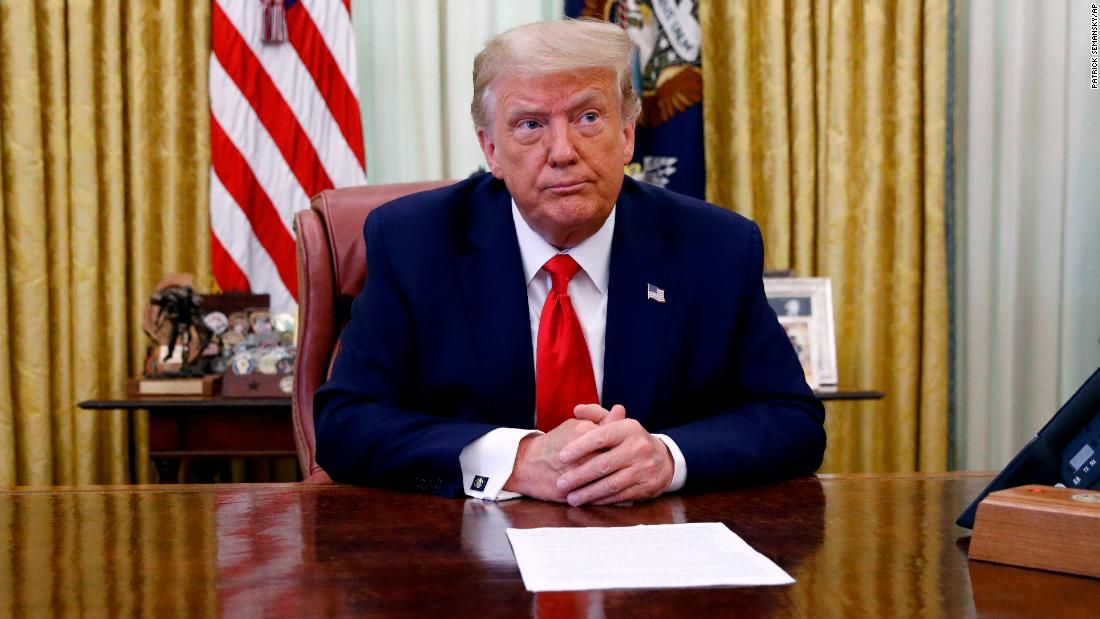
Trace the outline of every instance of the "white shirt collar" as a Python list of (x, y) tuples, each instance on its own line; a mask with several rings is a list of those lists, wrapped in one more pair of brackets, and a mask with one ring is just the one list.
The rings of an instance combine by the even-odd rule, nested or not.
[(609, 269), (611, 246), (617, 209), (613, 207), (603, 226), (593, 235), (576, 246), (561, 252), (531, 229), (520, 213), (516, 204), (512, 199), (512, 214), (522, 259), (526, 281), (528, 285), (548, 260), (558, 253), (566, 253), (576, 261), (602, 294), (606, 293), (609, 280)]

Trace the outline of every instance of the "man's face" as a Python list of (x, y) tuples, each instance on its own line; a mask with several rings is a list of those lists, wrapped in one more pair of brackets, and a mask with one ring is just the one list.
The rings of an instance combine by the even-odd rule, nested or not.
[(563, 248), (575, 246), (599, 230), (610, 213), (621, 189), (624, 173), (623, 166), (630, 161), (634, 146), (634, 122), (624, 123), (614, 72), (610, 69), (595, 68), (569, 72), (523, 77), (502, 75), (492, 87), (491, 127), (478, 130), (479, 140), (492, 174), (503, 180), (527, 224), (551, 244)]

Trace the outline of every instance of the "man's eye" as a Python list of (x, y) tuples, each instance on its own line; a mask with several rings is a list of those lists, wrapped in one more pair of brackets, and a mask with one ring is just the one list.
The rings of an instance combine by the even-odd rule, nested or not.
[(582, 121), (590, 123), (596, 122), (599, 118), (598, 113), (594, 112), (588, 112), (582, 115)]
[(518, 128), (526, 130), (535, 130), (540, 126), (538, 121), (532, 120), (525, 120), (518, 123)]

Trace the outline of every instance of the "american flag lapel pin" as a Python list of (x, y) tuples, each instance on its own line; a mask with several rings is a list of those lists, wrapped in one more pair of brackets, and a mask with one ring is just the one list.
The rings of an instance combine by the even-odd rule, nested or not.
[(647, 299), (655, 301), (658, 303), (665, 303), (665, 291), (662, 289), (652, 284), (647, 284)]

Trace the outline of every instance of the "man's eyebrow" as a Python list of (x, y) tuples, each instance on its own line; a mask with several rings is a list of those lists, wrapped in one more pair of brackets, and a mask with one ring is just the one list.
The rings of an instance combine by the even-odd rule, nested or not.
[(579, 95), (568, 103), (566, 107), (571, 110), (582, 107), (587, 107), (598, 103), (602, 103), (606, 100), (603, 94), (598, 91), (592, 90)]
[[(601, 92), (595, 90), (591, 90), (580, 94), (568, 102), (565, 106), (567, 110), (574, 110), (578, 108), (591, 106), (599, 103), (603, 103), (606, 99)], [(507, 110), (505, 116), (508, 121), (512, 121), (522, 117), (533, 116), (541, 116), (547, 113), (545, 108), (533, 104), (529, 105), (521, 102), (518, 106)]]
[(536, 106), (522, 106), (520, 107), (512, 108), (506, 111), (506, 117), (509, 121), (517, 119), (521, 117), (536, 116), (534, 117), (545, 115), (544, 109)]

